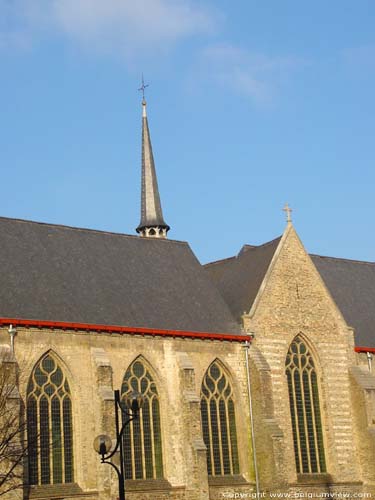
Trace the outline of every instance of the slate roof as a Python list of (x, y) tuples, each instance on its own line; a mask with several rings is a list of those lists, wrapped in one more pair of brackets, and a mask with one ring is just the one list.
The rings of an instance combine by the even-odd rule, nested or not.
[(313, 261), (345, 319), (349, 326), (355, 328), (355, 342), (357, 346), (366, 347), (375, 347), (375, 263), (320, 256), (316, 255), (310, 255)]
[(280, 237), (269, 242), (259, 246), (244, 245), (237, 256), (205, 265), (206, 270), (209, 274), (214, 284), (216, 285), (237, 321), (241, 322), (241, 317), (245, 311), (249, 311), (254, 300), (272, 259), (281, 238)]
[[(355, 344), (359, 347), (375, 347), (375, 263), (311, 255), (312, 260), (346, 321), (355, 331)], [(244, 311), (249, 311), (259, 289), (281, 237), (270, 242), (256, 247), (245, 244), (237, 256), (207, 264), (205, 268), (213, 282), (218, 289), (229, 306), (235, 318), (239, 322)]]
[(0, 317), (57, 321), (175, 330), (226, 333), (241, 333), (228, 308), (186, 242), (147, 238), (12, 219), (0, 218)]
[(210, 279), (214, 282), (217, 287), (220, 281), (220, 280), (227, 269), (231, 268), (235, 261), (236, 255), (231, 257), (212, 262), (205, 264), (204, 267), (208, 272)]

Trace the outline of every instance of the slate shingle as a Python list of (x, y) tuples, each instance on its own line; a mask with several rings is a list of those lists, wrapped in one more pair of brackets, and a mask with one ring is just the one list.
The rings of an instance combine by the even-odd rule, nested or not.
[(375, 347), (375, 263), (320, 256), (316, 255), (310, 255), (313, 261), (349, 326), (355, 328), (355, 342), (357, 346), (368, 347)]
[(24, 319), (32, 319), (174, 330), (228, 333), (240, 333), (240, 329), (220, 295), (209, 279), (187, 243), (170, 240), (148, 238), (4, 218), (0, 218), (0, 316)]
[(281, 236), (272, 241), (260, 246), (245, 245), (236, 257), (210, 264), (205, 265), (206, 270), (222, 295), (229, 307), (236, 320), (240, 323), (242, 314), (249, 311), (256, 296), (281, 238)]

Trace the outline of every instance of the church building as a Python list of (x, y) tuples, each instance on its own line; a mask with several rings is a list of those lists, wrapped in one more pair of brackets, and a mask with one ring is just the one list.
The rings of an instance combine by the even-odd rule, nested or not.
[[(92, 442), (101, 433), (115, 439), (115, 390), (119, 390), (121, 401), (134, 390), (142, 393), (144, 402), (138, 418), (127, 424), (123, 437), (126, 500), (221, 500), (227, 498), (306, 498), (319, 497), (375, 498), (375, 323), (375, 263), (308, 254), (291, 221), (290, 209), (286, 206), (287, 221), (284, 234), (258, 247), (245, 243), (237, 255), (202, 266), (186, 242), (169, 239), (160, 198), (144, 98), (142, 104), (142, 172), (141, 217), (136, 236), (0, 217), (0, 370), (14, 373), (15, 386), (3, 404), (16, 408), (19, 422), (24, 422), (23, 438), (18, 443), (27, 450), (17, 467), (18, 477), (1, 482), (7, 463), (1, 455), (3, 433), (0, 432), (0, 495), (13, 480), (20, 483), (5, 494), (3, 499), (112, 500), (119, 498), (118, 479), (114, 468), (101, 462)], [(111, 460), (119, 468), (120, 456), (116, 452)]]

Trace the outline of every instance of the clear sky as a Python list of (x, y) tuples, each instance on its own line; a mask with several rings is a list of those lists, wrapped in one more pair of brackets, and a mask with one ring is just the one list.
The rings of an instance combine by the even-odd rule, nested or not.
[(236, 254), (244, 243), (260, 244), (280, 235), (285, 226), (285, 215), (281, 210), (286, 201), (291, 205), (294, 224), (308, 252), (364, 260), (375, 261), (375, 0), (231, 0), (0, 0), (0, 166), (1, 180), (0, 215), (132, 234), (140, 219), (140, 186), (141, 98), (138, 89), (143, 71), (150, 86), (147, 90), (148, 115), (165, 220), (172, 227), (169, 237), (188, 241), (202, 263)]

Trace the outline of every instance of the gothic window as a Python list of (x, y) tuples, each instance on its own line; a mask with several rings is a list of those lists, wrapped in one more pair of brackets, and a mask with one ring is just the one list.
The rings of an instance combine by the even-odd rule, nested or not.
[(133, 391), (140, 392), (144, 397), (144, 403), (139, 415), (138, 419), (132, 421), (126, 427), (123, 436), (124, 461), (125, 479), (154, 479), (163, 477), (162, 443), (161, 438), (160, 411), (159, 396), (155, 382), (146, 364), (141, 358), (137, 358), (126, 371), (121, 388), (121, 397)]
[(72, 409), (70, 387), (65, 375), (57, 360), (52, 353), (47, 353), (35, 366), (30, 377), (27, 389), (27, 422), (29, 457), (29, 483), (33, 485), (66, 483), (70, 483), (74, 481), (73, 469)]
[(298, 335), (290, 345), (286, 360), (286, 374), (287, 378), (293, 435), (295, 457), (297, 473), (322, 473), (326, 472), (326, 466), (324, 452), (322, 427), (319, 398), (318, 383), (316, 369), (312, 355), (308, 347)]
[(220, 363), (216, 361), (211, 364), (206, 373), (203, 380), (201, 390), (201, 416), (204, 442), (207, 448), (207, 462), (208, 474), (213, 476), (239, 474), (239, 467), (237, 441), (235, 418), (235, 412), (232, 387)]

